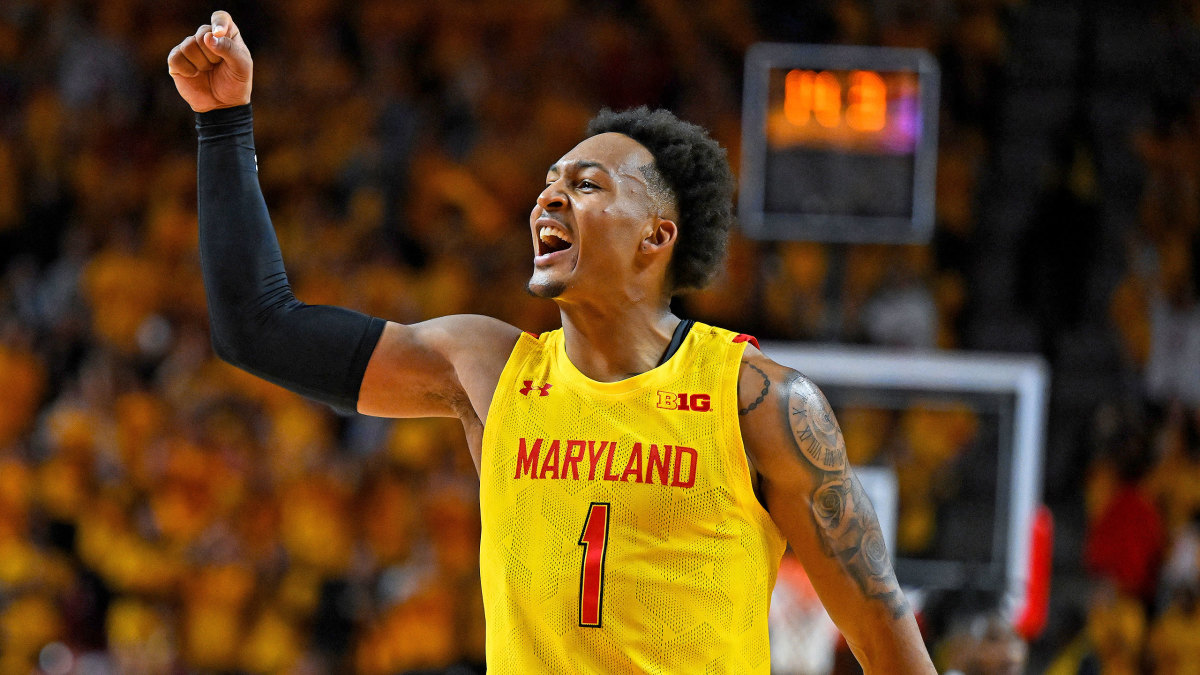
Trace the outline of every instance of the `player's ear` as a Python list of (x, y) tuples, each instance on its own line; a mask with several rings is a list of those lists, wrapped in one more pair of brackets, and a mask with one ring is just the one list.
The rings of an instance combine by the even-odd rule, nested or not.
[(647, 253), (666, 249), (673, 245), (678, 233), (676, 223), (672, 220), (664, 218), (657, 218), (654, 223), (654, 227), (644, 238), (641, 245), (642, 250)]

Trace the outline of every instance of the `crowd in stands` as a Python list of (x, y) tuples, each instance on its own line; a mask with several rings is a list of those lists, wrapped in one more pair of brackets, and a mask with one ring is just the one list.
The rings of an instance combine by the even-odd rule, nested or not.
[(1189, 108), (1165, 112), (1156, 126), (1135, 138), (1147, 170), (1138, 226), (1129, 232), (1129, 269), (1111, 296), (1111, 319), (1127, 358), (1141, 378), (1140, 397), (1127, 397), (1097, 411), (1090, 443), (1095, 450), (1084, 484), (1087, 531), (1082, 558), (1088, 573), (1099, 582), (1089, 602), (1086, 629), (1061, 658), (1062, 673), (1072, 672), (1077, 662), (1089, 672), (1122, 673), (1149, 672), (1177, 674), (1200, 672), (1200, 296), (1200, 107), (1194, 98)]
[[(166, 73), (166, 56), (210, 11), (181, 0), (6, 0), (0, 8), (0, 673), (358, 672), (366, 675), (481, 667), (484, 615), (479, 595), (477, 480), (457, 421), (345, 418), (217, 361), (210, 347), (197, 252), (194, 121)], [(762, 244), (734, 235), (728, 269), (711, 289), (680, 301), (679, 313), (767, 338), (850, 341), (910, 348), (970, 348), (961, 326), (972, 299), (968, 281), (980, 178), (989, 160), (1011, 18), (1020, 1), (745, 3), (735, 0), (531, 0), (520, 4), (399, 0), (227, 2), (255, 58), (254, 104), (260, 177), (297, 297), (311, 304), (337, 304), (403, 323), (458, 312), (488, 313), (534, 333), (557, 326), (557, 308), (523, 292), (531, 263), (526, 218), (547, 166), (578, 141), (588, 118), (601, 106), (662, 105), (711, 130), (738, 164), (742, 56), (756, 40), (921, 46), (940, 57), (944, 77), (935, 240), (929, 246), (849, 246), (835, 308), (830, 295), (830, 247), (816, 243)], [(1139, 223), (1130, 229), (1128, 273), (1112, 293), (1109, 329), (1119, 335), (1137, 384), (1125, 399), (1099, 412), (1086, 490), (1089, 533), (1080, 564), (1098, 581), (1077, 640), (1050, 646), (1063, 673), (1193, 673), (1200, 662), (1200, 111), (1195, 98), (1134, 137), (1147, 174)], [(970, 414), (912, 411), (892, 427), (922, 460), (900, 486), (909, 508), (899, 545), (918, 550), (928, 539), (929, 488), (940, 466), (972, 437)], [(863, 410), (843, 417), (850, 448), (868, 459), (881, 445), (875, 413)], [(1181, 11), (1195, 27), (1200, 15), (1193, 2)]]

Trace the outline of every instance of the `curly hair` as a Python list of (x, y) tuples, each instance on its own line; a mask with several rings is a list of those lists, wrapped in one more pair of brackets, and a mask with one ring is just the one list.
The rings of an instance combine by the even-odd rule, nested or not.
[(652, 193), (661, 192), (677, 206), (679, 215), (679, 233), (669, 271), (669, 282), (673, 294), (704, 288), (717, 273), (725, 259), (729, 231), (733, 221), (732, 209), (733, 179), (725, 151), (702, 127), (683, 121), (667, 110), (641, 107), (622, 111), (602, 110), (588, 123), (587, 132), (588, 137), (609, 132), (617, 132), (631, 137), (649, 150), (655, 160), (653, 166), (643, 167), (653, 198), (662, 197)]

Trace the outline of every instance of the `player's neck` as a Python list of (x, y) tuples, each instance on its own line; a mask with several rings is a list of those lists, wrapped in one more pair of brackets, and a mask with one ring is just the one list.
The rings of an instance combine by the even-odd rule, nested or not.
[(566, 353), (572, 364), (582, 373), (593, 380), (605, 382), (619, 381), (650, 370), (658, 364), (670, 342), (679, 319), (672, 314), (667, 301), (630, 302), (626, 300), (620, 303), (560, 303)]

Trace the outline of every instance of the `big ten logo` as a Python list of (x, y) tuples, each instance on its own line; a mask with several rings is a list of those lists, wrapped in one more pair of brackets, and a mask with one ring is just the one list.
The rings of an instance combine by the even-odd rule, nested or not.
[(708, 394), (673, 393), (659, 390), (657, 407), (663, 409), (686, 411), (706, 412), (711, 410), (711, 400)]

